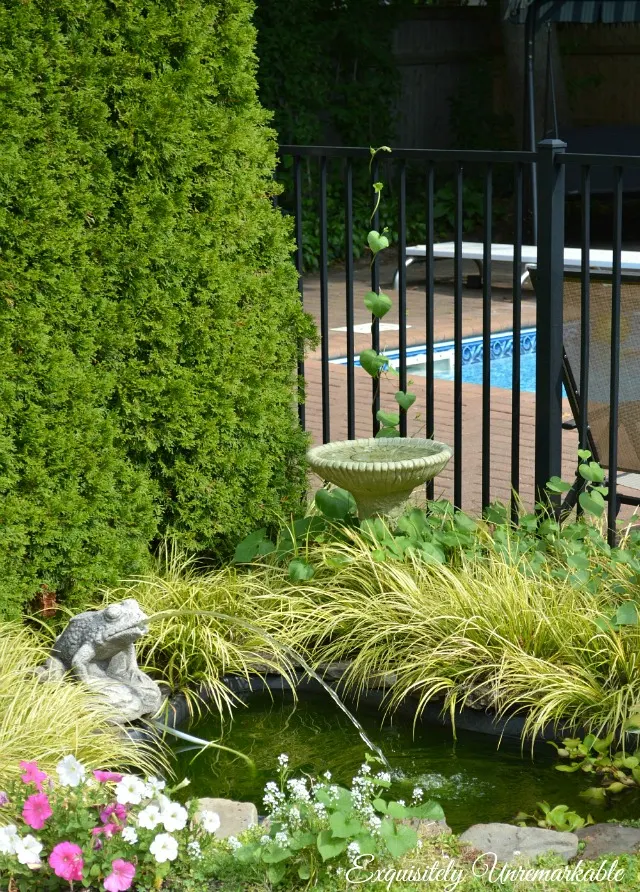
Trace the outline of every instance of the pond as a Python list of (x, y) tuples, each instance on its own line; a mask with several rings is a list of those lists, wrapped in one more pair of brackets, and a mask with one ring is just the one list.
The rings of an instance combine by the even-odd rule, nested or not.
[[(393, 769), (393, 797), (408, 800), (416, 784), (423, 788), (426, 798), (438, 799), (453, 831), (459, 833), (475, 822), (510, 822), (520, 809), (531, 814), (540, 800), (567, 805), (585, 817), (590, 812), (595, 820), (638, 818), (640, 795), (633, 792), (622, 795), (612, 808), (595, 807), (578, 796), (591, 783), (584, 773), (569, 774), (555, 770), (555, 750), (548, 743), (537, 746), (533, 762), (528, 748), (523, 754), (518, 742), (504, 741), (497, 750), (497, 737), (461, 730), (455, 742), (450, 729), (435, 725), (419, 724), (413, 736), (411, 723), (381, 723), (380, 715), (374, 708), (357, 710), (357, 715), (370, 739), (381, 747)], [(276, 778), (277, 756), (287, 752), (294, 775), (305, 773), (316, 776), (330, 770), (333, 781), (348, 786), (364, 760), (365, 746), (350, 721), (325, 694), (306, 694), (295, 704), (290, 694), (274, 691), (273, 698), (267, 694), (252, 694), (247, 707), (238, 707), (233, 720), (222, 729), (219, 718), (210, 716), (192, 725), (188, 732), (207, 740), (216, 740), (249, 756), (257, 766), (254, 774), (243, 760), (224, 752), (187, 750), (183, 742), (175, 741), (178, 775), (192, 779), (187, 795), (222, 797), (253, 802), (263, 814), (262, 796), (265, 783)]]

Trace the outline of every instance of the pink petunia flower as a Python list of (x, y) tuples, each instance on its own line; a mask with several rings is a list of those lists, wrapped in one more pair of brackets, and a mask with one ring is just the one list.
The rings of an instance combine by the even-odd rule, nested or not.
[(43, 793), (30, 795), (25, 801), (22, 813), (22, 816), (26, 824), (36, 830), (42, 829), (46, 821), (52, 814), (52, 810), (47, 795)]
[(134, 865), (121, 859), (117, 859), (112, 862), (112, 873), (107, 876), (104, 881), (104, 889), (108, 892), (125, 892), (130, 888), (136, 872)]
[(118, 822), (123, 823), (126, 821), (127, 815), (127, 808), (123, 805), (118, 803), (107, 806), (100, 814), (100, 820), (106, 824), (112, 822), (114, 817)]
[(108, 771), (94, 770), (93, 774), (96, 780), (102, 783), (112, 782), (119, 783), (123, 779), (123, 775), (115, 772)]
[(22, 781), (26, 784), (33, 783), (41, 794), (42, 791), (42, 784), (48, 777), (46, 773), (38, 769), (37, 762), (33, 761), (34, 762), (21, 761), (19, 764), (25, 773), (21, 775)]
[(67, 841), (55, 845), (49, 857), (48, 862), (56, 875), (64, 879), (68, 882), (82, 881), (83, 877), (83, 868), (82, 849), (77, 845)]

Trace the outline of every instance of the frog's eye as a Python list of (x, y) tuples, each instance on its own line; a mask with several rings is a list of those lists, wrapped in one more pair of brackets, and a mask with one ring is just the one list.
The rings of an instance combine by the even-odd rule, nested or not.
[(105, 611), (105, 616), (107, 620), (112, 621), (118, 618), (120, 614), (120, 605), (114, 604), (107, 607)]

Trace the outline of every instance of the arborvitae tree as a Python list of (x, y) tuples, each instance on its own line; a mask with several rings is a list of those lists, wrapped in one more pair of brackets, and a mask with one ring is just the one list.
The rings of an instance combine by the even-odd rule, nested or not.
[(0, 616), (12, 616), (44, 585), (78, 603), (94, 586), (143, 569), (149, 544), (168, 534), (190, 549), (220, 554), (249, 529), (297, 508), (304, 490), (304, 437), (298, 429), (294, 404), (295, 364), (299, 344), (313, 332), (298, 299), (289, 225), (271, 204), (275, 143), (256, 95), (250, 1), (234, 0), (5, 0), (0, 11), (0, 600)]

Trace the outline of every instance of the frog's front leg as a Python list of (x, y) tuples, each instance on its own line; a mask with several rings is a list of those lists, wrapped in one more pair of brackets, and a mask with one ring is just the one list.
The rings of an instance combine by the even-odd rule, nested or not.
[(93, 678), (105, 676), (101, 669), (93, 662), (95, 657), (95, 649), (91, 643), (84, 643), (77, 651), (72, 659), (72, 668), (75, 675), (79, 680), (89, 684)]

